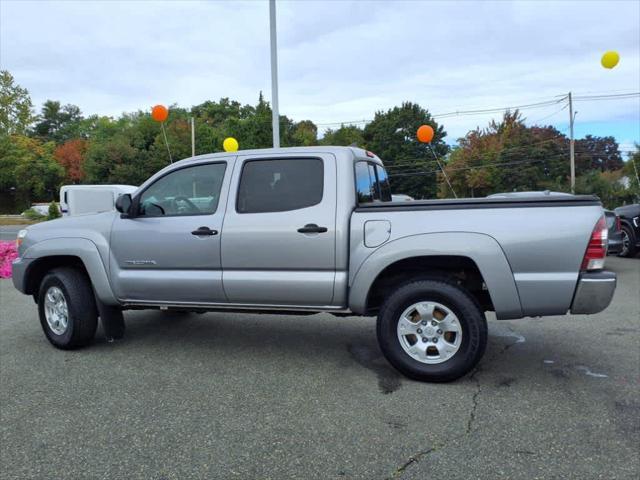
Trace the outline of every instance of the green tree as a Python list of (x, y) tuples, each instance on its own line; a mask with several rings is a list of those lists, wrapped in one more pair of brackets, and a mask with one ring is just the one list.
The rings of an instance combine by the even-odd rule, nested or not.
[(2, 158), (2, 168), (0, 168), (0, 179), (3, 187), (15, 188), (19, 195), (32, 200), (49, 200), (55, 196), (64, 175), (64, 170), (55, 160), (53, 154), (55, 146), (52, 142), (43, 143), (36, 139), (20, 135), (12, 135), (0, 141), (0, 151)]
[(418, 142), (416, 138), (418, 128), (424, 124), (430, 125), (434, 130), (435, 134), (430, 146), (441, 161), (447, 155), (449, 148), (443, 141), (446, 134), (442, 127), (437, 124), (427, 110), (412, 102), (405, 102), (399, 107), (395, 107), (385, 112), (377, 112), (372, 122), (366, 125), (363, 134), (365, 147), (379, 156), (385, 163), (389, 171), (392, 193), (411, 195), (415, 198), (435, 198), (437, 191), (437, 165), (428, 145)]
[(342, 125), (337, 129), (327, 129), (319, 143), (322, 145), (345, 146), (355, 145), (362, 147), (364, 144), (364, 133), (363, 129), (355, 125)]
[(317, 126), (310, 120), (304, 120), (294, 124), (293, 128), (292, 141), (294, 145), (299, 146), (309, 146), (317, 144)]
[(32, 108), (33, 106), (28, 91), (20, 86), (14, 83), (14, 78), (7, 70), (0, 70), (0, 135), (22, 134), (26, 134), (28, 128), (31, 124), (33, 120)]
[(52, 141), (61, 144), (73, 138), (79, 137), (81, 132), (81, 123), (83, 118), (79, 107), (69, 104), (62, 106), (59, 101), (47, 100), (43, 105), (38, 120), (33, 129), (34, 134), (45, 141)]
[(62, 217), (61, 216), (61, 215), (58, 205), (55, 201), (51, 201), (49, 205), (48, 210), (47, 220), (51, 220)]

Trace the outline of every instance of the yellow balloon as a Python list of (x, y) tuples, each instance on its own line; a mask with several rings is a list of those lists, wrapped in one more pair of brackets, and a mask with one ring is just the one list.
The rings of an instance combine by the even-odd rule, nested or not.
[(601, 63), (604, 68), (611, 69), (615, 67), (618, 63), (620, 59), (618, 52), (614, 51), (608, 51), (603, 54), (601, 59)]
[(239, 143), (238, 142), (235, 138), (231, 137), (227, 137), (223, 142), (223, 149), (227, 152), (233, 152), (237, 151), (239, 147)]

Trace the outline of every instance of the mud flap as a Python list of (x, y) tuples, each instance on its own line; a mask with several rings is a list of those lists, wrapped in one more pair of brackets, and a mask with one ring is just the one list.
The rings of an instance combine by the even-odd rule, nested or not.
[(115, 340), (122, 339), (124, 336), (125, 328), (124, 319), (122, 311), (119, 307), (104, 304), (97, 298), (96, 302), (100, 319), (107, 341), (111, 342)]

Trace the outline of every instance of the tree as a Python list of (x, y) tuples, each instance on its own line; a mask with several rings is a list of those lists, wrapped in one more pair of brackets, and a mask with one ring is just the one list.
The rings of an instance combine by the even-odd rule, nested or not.
[(416, 104), (409, 102), (405, 102), (399, 107), (395, 107), (385, 112), (380, 111), (375, 114), (374, 120), (365, 126), (363, 134), (365, 146), (383, 159), (390, 173), (390, 181), (393, 193), (412, 195), (415, 198), (435, 198), (437, 190), (437, 165), (429, 147), (425, 144), (418, 142), (416, 138), (417, 130), (422, 124), (427, 124), (433, 127), (435, 134), (431, 146), (435, 154), (442, 160), (447, 154), (450, 148), (442, 141), (446, 134), (442, 127), (435, 122), (428, 111)]
[(591, 170), (608, 171), (617, 170), (623, 167), (624, 163), (620, 153), (618, 144), (612, 136), (600, 137), (590, 135), (586, 135), (585, 139), (579, 139), (575, 141), (575, 152), (576, 170), (579, 172), (587, 172)]
[(43, 105), (38, 121), (34, 127), (34, 134), (46, 141), (51, 140), (59, 144), (63, 143), (68, 140), (79, 136), (82, 117), (79, 107), (69, 104), (62, 106), (59, 101), (47, 100)]
[(1, 177), (3, 185), (15, 188), (19, 195), (34, 200), (50, 199), (54, 197), (64, 174), (63, 168), (54, 160), (53, 153), (55, 145), (51, 142), (43, 143), (38, 140), (21, 135), (13, 135), (2, 141), (1, 145), (3, 164)]
[(360, 127), (353, 125), (343, 125), (339, 128), (334, 130), (330, 129), (326, 130), (323, 137), (319, 143), (322, 145), (345, 146), (353, 145), (362, 146), (364, 145), (364, 131)]
[(304, 120), (294, 124), (293, 129), (292, 139), (292, 143), (297, 146), (309, 146), (317, 144), (317, 126), (310, 120)]
[(0, 135), (25, 134), (33, 119), (31, 99), (27, 90), (14, 83), (14, 78), (7, 70), (0, 70)]
[[(526, 126), (519, 112), (505, 112), (501, 122), (492, 121), (486, 129), (477, 128), (459, 140), (459, 147), (453, 150), (445, 169), (454, 188), (459, 196), (477, 197), (499, 192), (538, 190), (545, 189), (564, 190), (568, 188), (569, 167), (568, 162), (568, 141), (566, 136), (552, 127)], [(440, 196), (445, 196), (449, 193), (446, 183), (440, 183)]]
[(72, 139), (55, 148), (54, 155), (55, 160), (65, 169), (65, 181), (71, 183), (80, 183), (85, 177), (84, 167), (85, 156), (87, 148), (87, 141), (83, 139)]
[(47, 220), (51, 220), (62, 217), (61, 216), (61, 215), (58, 205), (55, 201), (51, 201), (49, 205), (48, 210)]

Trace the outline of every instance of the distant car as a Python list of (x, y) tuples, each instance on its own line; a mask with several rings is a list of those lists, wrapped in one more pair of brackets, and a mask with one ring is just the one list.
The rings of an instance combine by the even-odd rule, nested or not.
[(120, 195), (128, 193), (133, 193), (137, 188), (136, 186), (126, 185), (63, 185), (60, 190), (60, 209), (63, 216), (72, 216), (84, 214), (111, 211), (115, 210), (115, 202)]
[(614, 212), (606, 209), (604, 212), (608, 230), (608, 244), (607, 255), (617, 255), (621, 253), (623, 249), (623, 235), (621, 227), (620, 217)]
[(392, 201), (394, 202), (407, 201), (412, 201), (415, 199), (414, 198), (408, 195), (402, 194), (392, 194)]
[(623, 239), (623, 246), (619, 256), (626, 257), (632, 257), (637, 253), (640, 248), (640, 204), (633, 204), (625, 206), (619, 207), (614, 210), (616, 214), (620, 217), (621, 227)]

